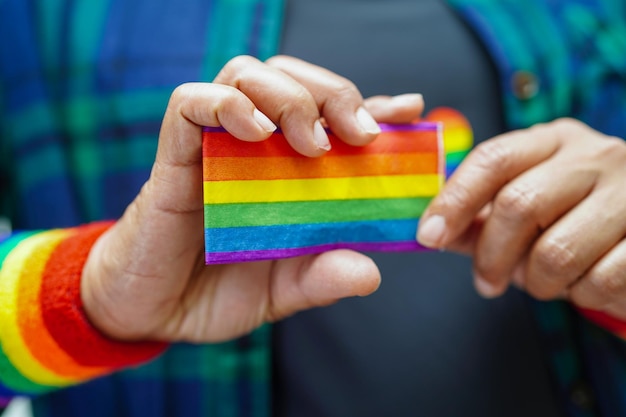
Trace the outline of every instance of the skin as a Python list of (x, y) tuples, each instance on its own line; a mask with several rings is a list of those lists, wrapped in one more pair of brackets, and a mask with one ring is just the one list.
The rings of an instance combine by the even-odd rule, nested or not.
[[(84, 268), (81, 291), (86, 312), (93, 325), (113, 339), (217, 342), (240, 336), (264, 323), (279, 320), (304, 309), (328, 305), (344, 297), (365, 296), (377, 290), (381, 276), (373, 261), (364, 255), (345, 250), (283, 260), (206, 267), (204, 263), (200, 126), (222, 126), (243, 141), (262, 141), (279, 125), (293, 148), (304, 155), (317, 158), (330, 149), (320, 125), (327, 125), (345, 142), (361, 146), (374, 140), (378, 132), (373, 121), (403, 124), (419, 117), (424, 107), (418, 94), (363, 99), (353, 83), (327, 70), (293, 58), (279, 56), (264, 62), (245, 56), (231, 60), (212, 83), (182, 85), (173, 92), (163, 120), (156, 159), (149, 180), (121, 218), (94, 246)], [(416, 239), (428, 247), (458, 251), (473, 256), (476, 288), (485, 297), (499, 296), (512, 282), (540, 300), (565, 297), (578, 306), (600, 310), (626, 320), (626, 195), (623, 184), (626, 177), (626, 142), (602, 134), (577, 121), (565, 119), (498, 136), (479, 145), (467, 158), (423, 215)]]
[(293, 58), (277, 56), (264, 63), (243, 55), (231, 60), (211, 83), (184, 84), (174, 91), (163, 119), (155, 162), (149, 179), (119, 221), (96, 242), (87, 260), (82, 277), (81, 292), (87, 316), (95, 327), (113, 339), (207, 342), (223, 341), (245, 334), (264, 323), (281, 319), (301, 310), (330, 304), (344, 297), (365, 296), (375, 291), (380, 283), (380, 273), (371, 259), (356, 252), (342, 250), (284, 260), (213, 266), (204, 266), (201, 136), (201, 126), (222, 126), (239, 139), (246, 141), (263, 141), (279, 124), (292, 148), (307, 156), (318, 157), (330, 149), (320, 121), (329, 126), (341, 140), (354, 145), (364, 145), (375, 139), (379, 131), (374, 120), (393, 123), (408, 122), (419, 117), (423, 108), (422, 97), (416, 94), (393, 97), (378, 96), (364, 101), (357, 88), (349, 81), (329, 71)]
[(577, 306), (606, 312), (626, 321), (626, 194), (624, 186), (626, 175), (626, 142), (618, 138), (606, 136), (575, 120), (562, 119), (549, 123), (502, 135), (479, 145), (467, 158), (442, 191), (433, 201), (422, 218), (417, 240), (430, 247), (457, 251), (473, 256), (476, 289), (485, 297), (495, 297), (503, 293), (512, 282), (538, 299), (546, 300), (565, 297)]

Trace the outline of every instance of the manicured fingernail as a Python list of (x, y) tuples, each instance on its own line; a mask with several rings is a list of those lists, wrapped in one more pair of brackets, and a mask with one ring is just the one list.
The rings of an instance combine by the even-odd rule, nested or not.
[(253, 112), (253, 116), (255, 120), (261, 128), (267, 132), (274, 132), (277, 128), (277, 126), (264, 114), (257, 109), (255, 108)]
[(366, 109), (360, 106), (356, 113), (356, 117), (361, 127), (366, 133), (371, 134), (379, 134), (381, 131), (380, 127), (378, 124)]
[(319, 149), (327, 151), (331, 149), (331, 144), (330, 144), (328, 136), (325, 131), (320, 121), (318, 119), (314, 124), (314, 129), (313, 133), (315, 142)]
[(493, 298), (499, 295), (501, 292), (496, 286), (491, 283), (487, 281), (478, 273), (474, 272), (474, 284), (477, 291), (482, 297), (487, 298)]
[(423, 222), (420, 223), (417, 235), (417, 240), (423, 245), (427, 247), (438, 247), (446, 232), (446, 223), (444, 217), (438, 215), (434, 215), (429, 217)]
[(423, 96), (420, 94), (403, 94), (392, 97), (391, 102), (392, 105), (400, 106), (404, 107), (405, 106), (412, 106), (419, 105), (423, 104)]

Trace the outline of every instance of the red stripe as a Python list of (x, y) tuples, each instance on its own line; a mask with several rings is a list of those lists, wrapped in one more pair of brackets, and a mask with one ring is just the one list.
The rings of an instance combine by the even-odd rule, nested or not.
[[(333, 148), (325, 155), (332, 156), (378, 154), (418, 153), (439, 152), (439, 147), (438, 131), (391, 131), (381, 133), (375, 141), (368, 145), (361, 147), (352, 146), (343, 142), (333, 135), (328, 135)], [(266, 140), (261, 142), (247, 142), (239, 140), (225, 132), (203, 132), (203, 157), (304, 157), (292, 149), (282, 133), (275, 133)]]
[(89, 323), (83, 308), (80, 292), (80, 284), (83, 267), (91, 248), (99, 236), (110, 227), (112, 223), (96, 223), (77, 228), (77, 233), (61, 242), (53, 252), (43, 273), (40, 300), (43, 318), (46, 328), (62, 349), (75, 359), (77, 363), (86, 366), (122, 367), (146, 361), (161, 353), (168, 345), (158, 342), (146, 342), (128, 343), (111, 340), (103, 335)]

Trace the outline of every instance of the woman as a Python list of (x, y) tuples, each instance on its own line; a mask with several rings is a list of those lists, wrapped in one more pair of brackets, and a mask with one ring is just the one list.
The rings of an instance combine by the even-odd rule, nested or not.
[[(94, 220), (118, 218), (130, 206), (120, 221), (32, 238), (12, 260), (29, 259), (45, 245), (51, 258), (39, 259), (42, 296), (70, 286), (73, 298), (40, 304), (84, 306), (84, 314), (69, 320), (62, 308), (40, 314), (48, 339), (61, 348), (51, 362), (20, 356), (26, 346), (11, 346), (3, 334), (3, 381), (28, 393), (75, 382), (153, 358), (166, 347), (158, 342), (125, 344), (110, 339), (220, 342), (243, 334), (262, 323), (347, 296), (370, 294), (379, 284), (378, 270), (365, 256), (333, 251), (318, 257), (282, 261), (270, 273), (266, 264), (236, 265), (216, 271), (193, 267), (201, 238), (188, 239), (198, 227), (197, 197), (188, 178), (196, 178), (198, 149), (177, 140), (189, 138), (199, 124), (222, 124), (259, 141), (278, 124), (303, 140), (293, 146), (310, 157), (323, 153), (325, 144), (314, 128), (319, 112), (344, 139), (365, 143), (375, 138), (367, 113), (379, 121), (408, 121), (420, 115), (422, 104), (417, 96), (361, 102), (360, 94), (343, 77), (282, 57), (263, 64), (247, 58), (230, 61), (211, 85), (184, 87), (173, 95), (161, 127), (166, 100), (175, 86), (189, 80), (211, 80), (231, 57), (246, 53), (266, 58), (279, 51), (315, 62), (349, 78), (366, 95), (423, 92), (430, 108), (445, 105), (462, 111), (471, 121), (478, 139), (566, 116), (575, 116), (605, 134), (625, 136), (620, 118), (624, 86), (617, 57), (624, 27), (620, 6), (607, 2), (554, 4), (502, 2), (450, 3), (451, 9), (436, 1), (366, 4), (288, 2), (283, 27), (281, 21), (282, 2), (142, 5), (117, 2), (90, 6), (2, 3), (3, 27), (14, 28), (2, 58), (3, 124), (3, 202), (17, 230), (71, 226)], [(277, 414), (354, 415), (400, 414), (553, 415), (563, 410), (572, 416), (598, 411), (611, 416), (622, 413), (621, 341), (584, 320), (564, 302), (528, 304), (523, 294), (514, 290), (494, 303), (481, 302), (469, 289), (469, 262), (451, 255), (375, 256), (385, 281), (376, 297), (342, 302), (333, 308), (295, 316), (275, 328), (275, 409)], [(41, 415), (246, 414), (269, 414), (269, 332), (265, 326), (251, 335), (220, 345), (174, 345), (149, 365), (37, 398), (34, 410)], [(443, 196), (430, 211), (436, 223), (420, 237), (433, 246), (452, 244), (474, 254), (483, 293), (495, 295), (503, 291), (509, 274), (525, 255), (537, 236), (536, 227), (515, 226), (526, 239), (509, 238), (514, 255), (502, 262), (489, 259), (493, 222), (487, 240), (461, 248), (456, 237), (475, 218), (476, 206), (489, 201), (499, 188), (495, 186), (451, 211)], [(562, 123), (531, 131), (528, 143), (554, 143), (564, 130), (590, 143), (602, 134)], [(485, 150), (474, 155), (446, 190), (458, 193)], [(534, 296), (556, 297), (560, 288), (526, 287)], [(242, 307), (232, 321), (205, 321), (205, 316), (232, 317), (232, 303)], [(4, 251), (18, 247), (24, 234), (3, 242)], [(148, 180), (159, 128), (161, 137), (155, 166)], [(17, 323), (23, 309), (17, 308), (4, 316)], [(267, 294), (268, 282), (283, 283), (276, 294)], [(441, 238), (432, 237), (443, 225), (454, 228)], [(52, 264), (71, 274), (45, 272)], [(618, 164), (604, 159), (599, 165), (606, 170)], [(530, 285), (523, 267), (518, 282)], [(216, 298), (197, 297), (202, 287)], [(592, 406), (587, 385), (599, 397)], [(519, 142), (505, 137), (505, 150)], [(281, 302), (266, 310), (270, 297)], [(549, 353), (547, 369), (540, 349)], [(536, 163), (520, 170), (531, 173)]]

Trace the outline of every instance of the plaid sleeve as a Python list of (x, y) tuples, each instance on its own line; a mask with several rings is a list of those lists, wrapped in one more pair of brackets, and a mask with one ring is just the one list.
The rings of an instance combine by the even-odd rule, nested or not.
[(83, 265), (92, 246), (99, 236), (110, 227), (111, 223), (95, 223), (75, 228), (35, 232), (15, 233), (0, 239), (0, 402), (18, 394), (33, 395), (82, 382), (114, 371), (121, 368), (138, 364), (154, 358), (166, 348), (166, 344), (157, 342), (124, 343), (106, 338), (91, 326), (85, 315), (80, 294), (80, 282)]

